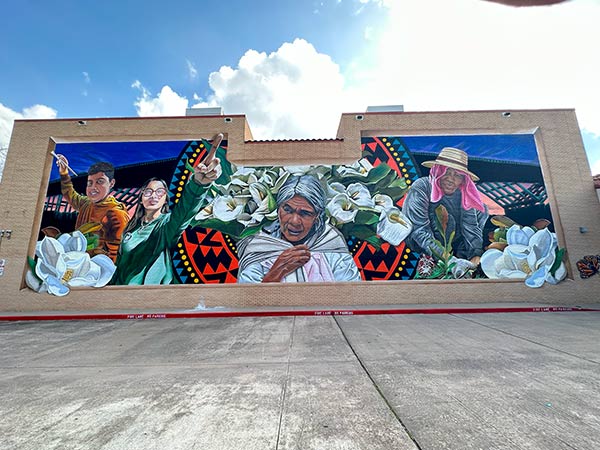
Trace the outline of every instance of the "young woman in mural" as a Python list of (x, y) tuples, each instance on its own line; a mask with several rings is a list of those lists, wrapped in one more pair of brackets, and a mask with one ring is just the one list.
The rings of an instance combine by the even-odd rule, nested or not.
[(220, 176), (221, 172), (220, 160), (213, 155), (216, 148), (213, 142), (213, 147), (204, 160), (194, 167), (194, 173), (183, 189), (182, 194), (171, 211), (169, 211), (169, 202), (168, 187), (165, 181), (157, 178), (151, 178), (145, 182), (140, 191), (135, 213), (125, 230), (116, 262), (117, 269), (111, 281), (113, 285), (171, 284), (177, 282), (172, 266), (171, 253), (179, 238), (194, 217), (205, 204), (205, 195), (210, 184)]
[[(455, 148), (447, 147), (440, 152), (435, 161), (427, 161), (421, 164), (431, 169), (429, 177), (419, 178), (408, 191), (402, 208), (404, 213), (413, 224), (413, 229), (407, 241), (410, 248), (430, 257), (442, 254), (444, 249), (434, 241), (445, 242), (453, 232), (452, 249), (454, 266), (452, 272), (455, 278), (460, 278), (470, 269), (475, 269), (483, 252), (483, 229), (488, 217), (487, 210), (474, 183), (480, 179), (468, 169), (468, 155), (463, 151)], [(446, 240), (435, 227), (435, 209), (442, 204), (448, 212), (448, 222), (446, 228)]]
[(322, 281), (361, 281), (360, 273), (349, 251), (342, 235), (337, 229), (325, 222), (326, 195), (320, 183), (315, 177), (305, 175), (290, 177), (279, 190), (276, 200), (277, 204), (278, 220), (266, 229), (251, 237), (241, 241), (238, 245), (239, 262), (238, 283)]

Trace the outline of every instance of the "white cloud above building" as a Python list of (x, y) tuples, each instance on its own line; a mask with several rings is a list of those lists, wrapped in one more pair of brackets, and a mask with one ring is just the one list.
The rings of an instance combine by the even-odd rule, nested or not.
[(188, 99), (178, 94), (168, 85), (163, 86), (161, 90), (157, 95), (153, 97), (150, 91), (145, 88), (139, 80), (136, 80), (131, 86), (139, 91), (139, 95), (134, 103), (138, 116), (142, 117), (157, 116), (180, 116), (185, 115), (185, 111), (188, 105)]

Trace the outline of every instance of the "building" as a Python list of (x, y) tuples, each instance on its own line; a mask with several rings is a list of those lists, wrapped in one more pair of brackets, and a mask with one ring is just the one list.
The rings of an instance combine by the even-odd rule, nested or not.
[[(486, 302), (540, 302), (571, 305), (591, 301), (600, 284), (593, 261), (583, 257), (600, 254), (600, 207), (593, 184), (589, 182), (589, 168), (573, 110), (534, 110), (528, 111), (403, 112), (391, 111), (342, 114), (336, 139), (255, 141), (244, 115), (220, 115), (148, 118), (16, 120), (0, 190), (2, 239), (0, 243), (2, 311), (189, 309), (199, 305), (235, 307), (268, 306), (343, 306)], [(160, 249), (161, 276), (148, 276), (150, 249), (136, 262), (148, 271), (136, 278), (132, 264), (112, 260), (128, 282), (167, 280), (170, 285), (107, 284), (114, 269), (103, 255), (97, 266), (62, 255), (68, 248), (51, 247), (59, 233), (73, 233), (79, 212), (66, 200), (52, 153), (67, 155), (75, 191), (84, 193), (90, 165), (106, 159), (116, 167), (112, 194), (132, 218), (143, 196), (140, 188), (150, 176), (164, 179), (172, 212), (183, 199), (195, 167), (207, 154), (217, 134), (224, 135), (216, 153), (222, 160), (223, 174), (194, 207), (177, 241)], [(240, 241), (277, 221), (276, 194), (288, 177), (309, 172), (326, 191), (326, 220), (346, 244), (343, 249), (311, 251), (326, 256), (313, 264), (317, 273), (301, 268), (308, 283), (240, 283)], [(487, 261), (488, 268), (465, 265), (463, 274), (452, 255), (459, 255), (458, 241), (447, 242), (451, 255), (430, 255), (419, 247), (413, 233), (419, 224), (404, 203), (415, 181), (427, 177), (433, 161), (447, 171), (458, 163), (442, 164), (441, 151), (450, 146), (468, 154), (468, 172), (477, 176), (476, 195), (489, 216), (478, 230), (480, 243), (464, 238), (464, 245), (479, 247), (479, 253), (464, 253), (459, 261)], [(522, 242), (522, 252), (517, 256), (505, 252), (507, 231), (513, 222), (532, 231), (543, 230), (540, 243)], [(108, 252), (105, 219), (83, 226), (91, 256)], [(338, 278), (337, 256), (342, 254), (355, 278)], [(534, 284), (535, 273), (543, 275), (538, 289), (527, 287), (523, 278)], [(57, 296), (32, 290), (37, 287), (68, 295)], [(274, 258), (261, 263), (267, 272), (276, 262)], [(114, 241), (121, 245), (132, 236), (124, 233)], [(564, 280), (555, 285), (543, 282), (564, 276)], [(461, 213), (474, 209), (462, 202)], [(508, 270), (520, 279), (507, 278)]]

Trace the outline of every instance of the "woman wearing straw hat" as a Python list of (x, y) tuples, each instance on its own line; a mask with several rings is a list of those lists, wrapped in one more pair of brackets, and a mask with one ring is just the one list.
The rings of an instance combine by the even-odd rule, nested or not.
[(473, 269), (478, 265), (483, 249), (483, 229), (488, 216), (487, 210), (474, 183), (480, 179), (468, 169), (468, 156), (463, 150), (447, 147), (442, 149), (435, 161), (427, 161), (421, 164), (431, 169), (429, 176), (418, 179), (408, 191), (403, 207), (403, 212), (413, 224), (413, 230), (407, 241), (411, 249), (432, 257), (435, 253), (440, 254), (444, 251), (434, 240), (443, 242), (444, 238), (435, 227), (435, 209), (442, 204), (448, 212), (448, 222), (445, 236), (449, 239), (451, 232), (455, 233), (452, 244), (455, 266), (452, 274), (458, 279), (469, 269)]

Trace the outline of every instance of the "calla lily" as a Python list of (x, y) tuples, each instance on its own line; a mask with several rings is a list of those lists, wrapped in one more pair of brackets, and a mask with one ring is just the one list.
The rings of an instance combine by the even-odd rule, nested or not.
[(327, 209), (332, 217), (339, 223), (346, 223), (353, 222), (358, 212), (358, 209), (347, 194), (342, 193), (333, 197), (327, 205)]
[(404, 214), (397, 208), (393, 207), (381, 212), (380, 216), (380, 220), (377, 227), (377, 233), (380, 237), (394, 246), (398, 245), (406, 239), (412, 230), (412, 224)]
[(203, 208), (198, 212), (194, 218), (196, 220), (206, 220), (214, 217), (213, 211), (213, 207), (214, 203), (210, 203)]
[(288, 172), (293, 176), (311, 175), (316, 177), (317, 179), (321, 179), (331, 171), (330, 167), (322, 165), (307, 165), (303, 166), (284, 166), (284, 169)]
[(355, 163), (351, 165), (341, 166), (337, 169), (340, 176), (343, 177), (356, 176), (367, 177), (371, 169), (373, 169), (373, 165), (365, 158), (363, 158)]
[(214, 217), (222, 221), (226, 222), (234, 220), (242, 213), (244, 206), (244, 202), (237, 197), (229, 196), (221, 196), (216, 198), (213, 204), (213, 213)]
[(345, 193), (346, 191), (346, 186), (343, 184), (339, 182), (333, 182), (331, 183), (326, 183), (326, 193), (327, 197), (329, 200), (341, 193)]
[(394, 207), (394, 203), (392, 199), (392, 198), (387, 195), (383, 194), (375, 194), (377, 195), (373, 196), (374, 208), (379, 212), (388, 210), (389, 209)]
[(259, 223), (269, 214), (276, 210), (276, 202), (268, 187), (261, 183), (253, 183), (249, 188), (252, 199), (252, 203), (255, 207), (250, 209), (250, 213), (242, 213), (237, 218), (238, 221), (246, 226), (251, 226)]
[(351, 201), (358, 206), (365, 207), (374, 207), (374, 202), (372, 198), (371, 199), (371, 194), (367, 187), (360, 183), (351, 183), (346, 190), (346, 192)]
[(69, 293), (71, 287), (87, 286), (102, 287), (109, 282), (116, 268), (111, 259), (105, 255), (97, 255), (92, 258), (85, 252), (86, 244), (86, 239), (80, 232), (76, 231), (71, 234), (63, 234), (57, 239), (46, 237), (36, 245), (36, 252), (37, 260), (35, 268), (35, 275), (29, 271), (26, 276), (26, 282), (29, 287), (38, 292), (47, 292), (54, 295), (63, 296)]
[(541, 287), (546, 281), (552, 284), (556, 284), (566, 277), (566, 268), (562, 262), (553, 276), (550, 271), (556, 260), (557, 240), (555, 235), (546, 228), (536, 231), (528, 227), (521, 228), (517, 225), (513, 225), (507, 232), (508, 246), (502, 251), (495, 249), (489, 249), (481, 256), (481, 263), (482, 269), (487, 276), (494, 279), (504, 278), (525, 279), (526, 286), (533, 287)]

